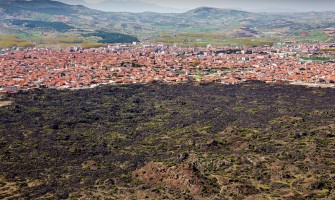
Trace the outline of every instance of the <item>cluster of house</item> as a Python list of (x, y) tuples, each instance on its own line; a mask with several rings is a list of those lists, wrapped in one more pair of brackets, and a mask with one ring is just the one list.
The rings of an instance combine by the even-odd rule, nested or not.
[(167, 46), (159, 44), (138, 47), (120, 46), (111, 46), (104, 48), (86, 50), (80, 49), (63, 50), (33, 49), (11, 52), (0, 55), (0, 92), (15, 92), (19, 90), (38, 88), (84, 88), (104, 84), (121, 84), (161, 82), (185, 82), (189, 81), (212, 82), (218, 82), (224, 84), (234, 84), (249, 80), (259, 80), (269, 82), (298, 81), (316, 83), (335, 83), (335, 65), (332, 60), (321, 61), (309, 60), (303, 60), (302, 58), (327, 56), (332, 57), (332, 52), (320, 52), (321, 45), (301, 44), (297, 45), (289, 44), (279, 48), (264, 46), (249, 48), (183, 48)]

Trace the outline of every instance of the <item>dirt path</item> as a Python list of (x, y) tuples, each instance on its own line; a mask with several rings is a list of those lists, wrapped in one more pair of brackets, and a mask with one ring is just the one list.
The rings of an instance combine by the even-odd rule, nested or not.
[(12, 104), (12, 101), (0, 101), (0, 107), (2, 107), (7, 106)]

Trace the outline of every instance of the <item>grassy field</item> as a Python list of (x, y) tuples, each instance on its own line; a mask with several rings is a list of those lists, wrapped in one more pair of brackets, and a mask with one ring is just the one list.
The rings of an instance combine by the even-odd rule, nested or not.
[(326, 32), (319, 30), (315, 30), (317, 31), (309, 31), (302, 34), (297, 32), (296, 31), (293, 35), (295, 40), (299, 42), (316, 42), (320, 41), (325, 42), (330, 38), (324, 33)]
[(19, 33), (15, 35), (0, 35), (0, 48), (24, 47), (46, 47), (51, 48), (62, 49), (67, 48), (73, 46), (80, 46), (84, 48), (90, 48), (103, 47), (107, 45), (97, 42), (98, 39), (91, 38), (77, 37), (42, 37), (41, 35), (35, 34)]
[[(165, 32), (154, 34), (152, 40), (155, 42), (161, 42), (170, 45), (176, 44), (181, 47), (205, 47), (209, 44), (215, 47), (228, 46), (252, 46), (267, 45), (271, 46), (278, 42), (291, 41), (305, 42), (326, 41), (330, 38), (321, 31), (312, 31), (307, 33), (303, 36), (296, 32), (292, 36), (278, 37), (243, 38), (229, 37), (223, 34), (215, 33), (192, 33), (184, 32), (173, 34)], [(84, 37), (80, 35), (72, 34), (65, 35), (61, 34), (50, 35), (47, 37), (36, 34), (30, 34), (21, 32), (14, 35), (0, 35), (0, 48), (8, 48), (16, 46), (21, 47), (29, 47), (33, 46), (44, 47), (65, 48), (73, 46), (81, 46), (85, 48), (93, 47), (98, 46), (96, 47), (104, 46), (99, 40), (102, 38), (92, 36)]]
[(304, 57), (301, 59), (305, 60), (318, 61), (331, 61), (329, 60), (333, 59), (335, 58), (327, 57), (313, 57), (307, 58), (309, 57)]
[(272, 41), (268, 39), (256, 39), (238, 38), (234, 38), (228, 37), (222, 34), (210, 33), (179, 33), (174, 35), (172, 34), (161, 33), (155, 41), (156, 42), (161, 42), (167, 44), (178, 44), (179, 46), (186, 47), (190, 46), (201, 47), (205, 47), (209, 44), (213, 45), (214, 46), (251, 46), (268, 45), (272, 46), (274, 41)]
[(320, 31), (312, 31), (307, 37), (306, 35), (306, 39), (310, 41), (326, 41), (329, 37), (324, 33), (326, 32)]
[(13, 35), (0, 35), (0, 47), (4, 48), (21, 47), (30, 47), (34, 46), (34, 42), (33, 44), (32, 42), (20, 39)]

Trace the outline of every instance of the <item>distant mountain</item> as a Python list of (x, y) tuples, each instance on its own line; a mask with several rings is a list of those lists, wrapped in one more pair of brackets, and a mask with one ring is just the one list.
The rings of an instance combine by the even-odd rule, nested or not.
[(199, 7), (192, 10), (186, 12), (185, 14), (192, 14), (204, 16), (205, 15), (215, 15), (230, 14), (243, 13), (247, 14), (249, 12), (244, 11), (240, 11), (231, 9), (225, 9), (221, 8), (207, 7), (203, 6), (205, 7)]
[(296, 9), (290, 9), (286, 8), (286, 9), (281, 8), (277, 8), (271, 7), (271, 8), (255, 9), (250, 10), (248, 11), (253, 12), (260, 13), (258, 12), (267, 13), (294, 13), (303, 12), (303, 11)]
[(255, 16), (257, 16), (257, 14), (252, 13), (244, 11), (235, 10), (229, 9), (216, 8), (206, 7), (200, 7), (195, 9), (194, 9), (184, 13), (183, 13), (179, 15), (184, 17), (184, 18), (200, 20), (206, 21), (211, 24), (213, 24), (213, 19), (214, 21), (219, 20), (216, 22), (222, 22), (230, 20), (237, 21)]
[[(206, 7), (202, 7), (181, 13), (165, 13), (145, 12), (141, 13), (119, 12), (105, 12), (88, 8), (82, 5), (70, 5), (56, 1), (46, 0), (0, 0), (0, 32), (6, 33), (11, 32), (38, 32), (44, 35), (53, 34), (57, 32), (65, 34), (69, 32), (72, 34), (80, 34), (97, 31), (112, 32), (118, 32), (138, 36), (141, 38), (155, 37), (155, 33), (164, 32), (176, 33), (177, 32), (212, 32), (230, 34), (234, 36), (246, 36), (251, 37), (262, 34), (262, 32), (293, 32), (320, 29), (335, 27), (335, 12), (318, 12), (281, 14), (265, 13), (256, 13), (230, 9), (225, 9)], [(73, 4), (80, 3), (87, 4), (81, 0), (67, 1)], [(235, 32), (242, 32), (242, 34), (235, 34)], [(104, 2), (106, 5), (111, 3)]]
[[(28, 13), (37, 13), (53, 15), (64, 15), (66, 16), (74, 14), (77, 12), (81, 12), (82, 13), (89, 10), (89, 9), (81, 5), (73, 6), (68, 5), (60, 2), (48, 0), (1, 0), (0, 5), (0, 6), (6, 14), (16, 14), (13, 12), (16, 12), (19, 16), (17, 17), (29, 17)], [(23, 16), (20, 15), (25, 15)]]
[(110, 12), (131, 12), (135, 13), (148, 12), (171, 13), (180, 13), (186, 11), (186, 10), (167, 7), (160, 6), (156, 4), (137, 1), (133, 1), (107, 0), (95, 3), (89, 3), (82, 0), (59, 0), (62, 2), (67, 3), (71, 5), (83, 5), (89, 8), (96, 9), (103, 11)]

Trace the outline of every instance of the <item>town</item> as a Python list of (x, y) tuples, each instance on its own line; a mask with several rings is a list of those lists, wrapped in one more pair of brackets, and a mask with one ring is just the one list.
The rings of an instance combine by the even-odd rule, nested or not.
[(7, 50), (2, 50), (0, 57), (0, 93), (13, 93), (23, 90), (38, 88), (73, 89), (89, 88), (104, 84), (143, 84), (155, 82), (162, 82), (169, 83), (195, 81), (202, 82), (215, 82), (225, 84), (235, 84), (250, 80), (257, 80), (267, 82), (301, 84), (309, 84), (325, 85), (329, 87), (334, 87), (335, 75), (334, 53), (327, 44), (286, 44), (279, 47), (261, 46), (246, 48), (237, 47), (215, 48), (210, 45), (205, 48), (181, 48), (176, 45), (169, 46), (160, 43), (148, 45), (114, 44), (107, 47), (91, 49), (83, 49), (75, 47), (64, 50), (52, 50), (44, 48), (38, 48)]

